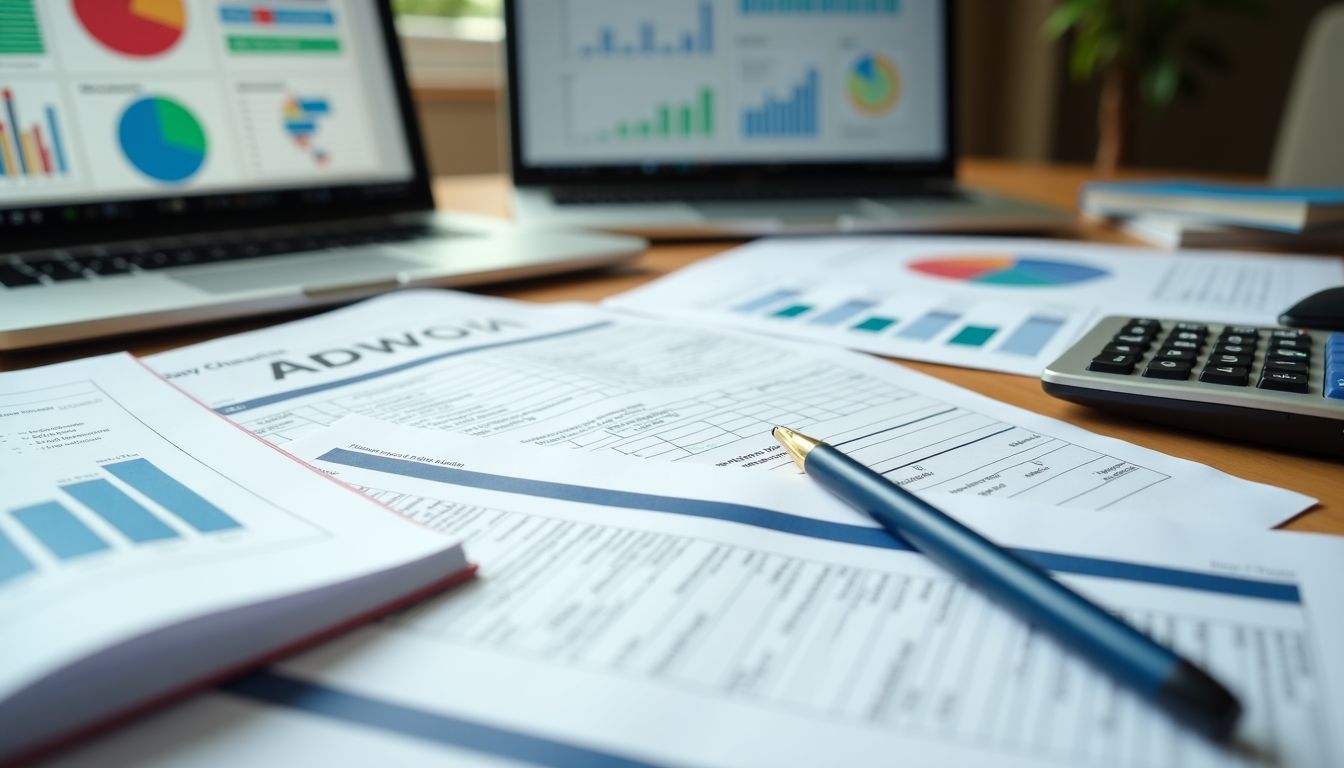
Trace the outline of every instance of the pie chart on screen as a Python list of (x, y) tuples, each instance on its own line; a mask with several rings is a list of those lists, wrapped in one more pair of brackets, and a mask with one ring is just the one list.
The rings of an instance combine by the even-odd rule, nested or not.
[(76, 15), (88, 34), (111, 51), (129, 57), (150, 57), (164, 53), (174, 47), (182, 37), (186, 23), (185, 0), (72, 0)]
[(147, 96), (131, 104), (122, 115), (119, 125), (119, 140), (123, 154), (132, 166), (154, 181), (165, 184), (175, 184), (187, 181), (200, 170), (207, 157), (207, 139), (203, 128), (195, 116), (182, 104), (163, 96)]
[(1020, 254), (986, 254), (953, 255), (916, 260), (908, 265), (909, 269), (920, 274), (969, 283), (1005, 287), (1060, 287), (1087, 282), (1109, 276), (1107, 270), (1076, 262), (1048, 257)]

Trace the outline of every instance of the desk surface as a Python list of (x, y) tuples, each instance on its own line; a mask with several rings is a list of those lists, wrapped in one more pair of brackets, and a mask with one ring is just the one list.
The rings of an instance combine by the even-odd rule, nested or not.
[[(1286, 487), (1321, 499), (1318, 506), (1284, 526), (1288, 529), (1344, 535), (1344, 466), (1329, 461), (1213, 439), (1110, 416), (1047, 396), (1036, 379), (922, 363), (906, 363), (910, 367), (1000, 400), (1104, 434), (1180, 457), (1203, 463), (1244, 478)], [(532, 301), (594, 301), (633, 287), (736, 245), (732, 242), (656, 245), (644, 258), (628, 267), (603, 273), (543, 279), (483, 289), (482, 293)], [(960, 173), (964, 183), (1069, 210), (1075, 210), (1078, 188), (1091, 176), (1088, 167), (1036, 166), (984, 161), (964, 162)], [(34, 353), (0, 356), (0, 370), (22, 368), (127, 348), (142, 355), (270, 324), (275, 320), (251, 320)], [(441, 207), (499, 216), (508, 212), (508, 186), (503, 176), (445, 178), (438, 181), (435, 192)], [(1130, 243), (1122, 234), (1101, 226), (1080, 223), (1077, 234), (1091, 241)]]

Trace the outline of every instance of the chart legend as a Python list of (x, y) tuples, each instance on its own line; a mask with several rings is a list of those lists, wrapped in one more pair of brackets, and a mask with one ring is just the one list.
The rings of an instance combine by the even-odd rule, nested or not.
[(183, 0), (72, 0), (76, 16), (90, 36), (114, 53), (131, 57), (149, 57), (164, 54), (173, 48), (183, 36), (187, 22), (187, 11)]
[(985, 254), (979, 255), (945, 256), (920, 259), (909, 263), (909, 269), (920, 274), (955, 281), (991, 286), (1029, 288), (1070, 286), (1103, 278), (1110, 274), (1107, 270), (1080, 263), (1039, 257), (1004, 254)]

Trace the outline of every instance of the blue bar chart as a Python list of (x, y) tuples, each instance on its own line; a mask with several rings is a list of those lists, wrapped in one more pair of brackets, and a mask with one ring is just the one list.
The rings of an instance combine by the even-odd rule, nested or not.
[(1024, 373), (1038, 369), (1059, 354), (1087, 318), (1063, 308), (1056, 312), (933, 294), (867, 295), (845, 295), (837, 289), (784, 286), (762, 287), (755, 292), (719, 300), (724, 316), (770, 332), (829, 342), (894, 356), (954, 363), (988, 360), (990, 355), (1001, 369)]
[(745, 109), (742, 115), (742, 132), (745, 138), (791, 138), (796, 137), (811, 138), (819, 135), (819, 71), (815, 68), (809, 68), (799, 82), (791, 88), (788, 96), (779, 99), (773, 94), (765, 96), (764, 103)]
[[(96, 468), (106, 475), (56, 485), (50, 499), (8, 509), (6, 523), (17, 527), (16, 535), (9, 535), (0, 527), (0, 584), (34, 571), (38, 560), (70, 562), (101, 553), (109, 553), (182, 538), (196, 534), (218, 534), (243, 528), (241, 524), (191, 488), (182, 483), (145, 458), (134, 458), (101, 465)], [(31, 543), (26, 552), (17, 535)]]
[(667, 25), (650, 19), (640, 19), (622, 30), (612, 23), (598, 28), (594, 39), (583, 42), (578, 46), (578, 53), (585, 58), (650, 57), (709, 55), (715, 50), (715, 34), (714, 11), (712, 4), (708, 1), (697, 4), (693, 24), (680, 29), (666, 29)]

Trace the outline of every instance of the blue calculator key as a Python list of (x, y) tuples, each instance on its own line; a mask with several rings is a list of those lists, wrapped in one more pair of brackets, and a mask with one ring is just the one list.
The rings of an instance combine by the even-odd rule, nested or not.
[(1344, 400), (1344, 333), (1335, 333), (1326, 338), (1326, 356), (1325, 377), (1323, 389), (1324, 397), (1331, 399)]

